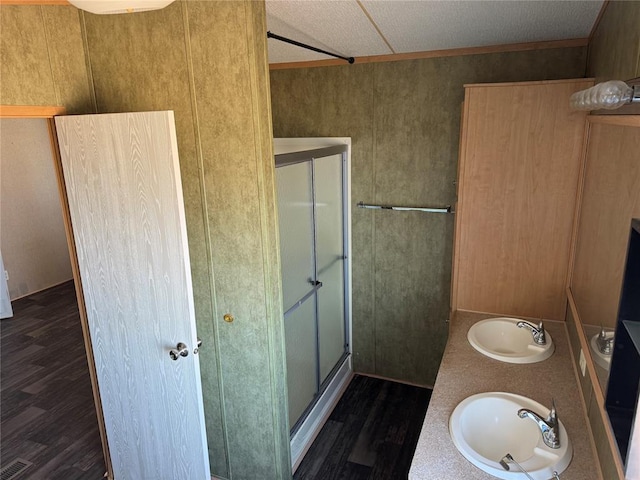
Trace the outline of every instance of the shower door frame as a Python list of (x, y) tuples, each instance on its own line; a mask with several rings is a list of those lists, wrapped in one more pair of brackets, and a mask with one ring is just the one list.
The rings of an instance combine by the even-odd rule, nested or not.
[[(306, 301), (312, 301), (309, 297), (315, 297), (315, 319), (316, 347), (315, 368), (317, 393), (291, 429), (292, 466), (295, 471), (319, 430), (325, 422), (353, 376), (351, 330), (352, 307), (351, 298), (351, 237), (350, 233), (351, 215), (350, 170), (350, 155), (351, 143), (350, 138), (300, 138), (298, 139), (275, 139), (277, 147), (278, 140), (292, 142), (296, 146), (288, 145), (296, 151), (275, 155), (276, 168), (284, 168), (291, 165), (309, 162), (313, 176), (315, 162), (325, 157), (341, 154), (342, 160), (342, 183), (341, 187), (342, 199), (342, 227), (344, 318), (344, 348), (341, 356), (322, 382), (320, 370), (320, 349), (318, 344), (320, 337), (318, 329), (318, 310), (317, 293), (320, 287), (313, 288), (284, 313), (291, 313)], [(317, 246), (315, 199), (315, 184), (312, 180), (313, 218), (314, 279), (318, 279), (316, 250)]]

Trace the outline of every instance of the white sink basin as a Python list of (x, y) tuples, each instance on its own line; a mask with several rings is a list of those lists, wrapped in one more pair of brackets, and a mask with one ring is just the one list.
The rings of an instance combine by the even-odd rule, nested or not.
[(554, 351), (554, 345), (550, 334), (546, 331), (546, 345), (537, 345), (530, 330), (517, 327), (517, 323), (522, 320), (514, 318), (500, 317), (483, 320), (476, 323), (469, 329), (467, 336), (469, 342), (479, 352), (491, 358), (505, 362), (522, 364), (540, 362), (550, 357)]
[[(556, 449), (549, 448), (544, 442), (538, 425), (530, 418), (520, 418), (517, 413), (520, 408), (528, 408), (545, 419), (549, 413), (549, 409), (530, 399), (519, 395), (501, 392), (489, 392), (471, 396), (462, 401), (454, 410), (450, 418), (449, 425), (450, 434), (454, 444), (463, 456), (474, 465), (484, 471), (498, 478), (518, 480), (526, 478), (513, 463), (509, 464), (510, 470), (506, 471), (499, 463), (508, 452), (535, 480), (547, 480), (552, 478), (554, 470), (561, 473), (567, 468), (572, 458), (572, 447), (564, 426), (560, 420), (560, 447)], [(559, 410), (558, 418), (563, 414)]]

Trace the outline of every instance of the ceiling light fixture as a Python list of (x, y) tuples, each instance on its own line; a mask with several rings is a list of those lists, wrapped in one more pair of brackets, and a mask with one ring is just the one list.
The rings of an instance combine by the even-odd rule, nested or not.
[(161, 9), (167, 6), (175, 0), (68, 0), (72, 5), (82, 10), (95, 14), (112, 14), (131, 13)]
[(574, 93), (570, 98), (570, 107), (576, 110), (581, 110), (616, 109), (624, 105), (633, 103), (640, 102), (640, 86), (629, 86), (625, 82), (617, 80), (613, 80), (598, 84), (588, 89)]

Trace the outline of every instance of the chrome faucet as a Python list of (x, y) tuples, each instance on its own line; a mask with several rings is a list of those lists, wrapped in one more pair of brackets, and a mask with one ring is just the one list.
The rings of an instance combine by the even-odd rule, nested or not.
[(541, 320), (537, 327), (529, 322), (524, 321), (520, 321), (516, 324), (518, 328), (524, 328), (530, 330), (533, 336), (534, 342), (539, 345), (546, 345), (546, 336), (544, 326)]
[(599, 351), (604, 355), (611, 355), (612, 353), (614, 341), (614, 335), (608, 336), (607, 335), (603, 327), (601, 325), (601, 330), (596, 340), (596, 343)]
[(536, 422), (541, 431), (542, 437), (545, 444), (552, 449), (556, 449), (560, 448), (560, 443), (559, 424), (556, 411), (555, 401), (552, 401), (552, 407), (549, 414), (545, 420), (541, 416), (529, 409), (523, 408), (518, 411), (518, 416), (521, 418), (528, 418)]

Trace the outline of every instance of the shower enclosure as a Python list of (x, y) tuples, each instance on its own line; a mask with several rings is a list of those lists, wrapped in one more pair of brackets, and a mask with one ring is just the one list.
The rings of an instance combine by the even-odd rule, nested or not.
[(292, 453), (294, 468), (352, 376), (350, 353), (350, 320), (349, 161), (350, 139), (275, 139), (276, 179), (280, 235), (289, 413)]

